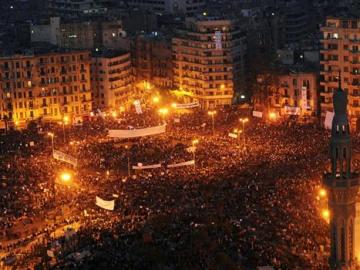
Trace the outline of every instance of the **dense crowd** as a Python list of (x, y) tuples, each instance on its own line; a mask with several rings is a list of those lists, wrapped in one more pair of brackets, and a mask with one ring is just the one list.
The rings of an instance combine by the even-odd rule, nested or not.
[[(2, 154), (1, 172), (0, 223), (0, 255), (9, 256), (19, 254), (14, 264), (23, 268), (36, 264), (48, 264), (51, 257), (46, 252), (50, 249), (55, 251), (56, 261), (50, 262), (53, 269), (254, 269), (258, 266), (270, 265), (277, 269), (326, 269), (329, 244), (327, 223), (320, 217), (319, 202), (316, 198), (321, 176), (327, 161), (328, 134), (311, 126), (298, 126), (266, 125), (254, 119), (246, 126), (245, 140), (231, 138), (226, 135), (234, 128), (241, 128), (237, 119), (244, 114), (230, 109), (217, 112), (215, 125), (216, 131), (212, 136), (210, 119), (206, 112), (175, 114), (160, 119), (153, 109), (145, 111), (139, 115), (133, 112), (124, 113), (115, 119), (111, 117), (95, 117), (81, 127), (66, 127), (64, 137), (61, 127), (44, 128), (43, 136), (27, 137), (18, 132), (1, 140), (20, 138)], [(158, 125), (164, 121), (168, 122), (166, 134), (138, 139), (114, 140), (106, 137), (108, 129), (121, 128), (138, 128)], [(128, 165), (161, 163), (166, 164), (190, 160), (195, 156), (187, 150), (194, 138), (199, 140), (195, 153), (196, 167), (190, 166), (170, 169), (165, 166), (153, 170), (133, 171), (128, 177)], [(54, 144), (56, 148), (77, 157), (80, 163), (75, 169), (51, 158), (51, 140), (46, 137), (47, 128), (55, 133)], [(63, 236), (51, 236), (54, 229), (77, 223), (77, 234), (66, 241)], [(55, 183), (58, 173), (65, 168), (75, 173), (72, 185), (66, 186)], [(107, 200), (115, 199), (115, 211), (104, 210), (95, 205), (95, 195)], [(71, 254), (86, 251), (90, 254), (80, 260), (74, 259)], [(34, 146), (29, 146), (30, 139), (34, 141)], [(23, 148), (17, 149), (21, 141)]]

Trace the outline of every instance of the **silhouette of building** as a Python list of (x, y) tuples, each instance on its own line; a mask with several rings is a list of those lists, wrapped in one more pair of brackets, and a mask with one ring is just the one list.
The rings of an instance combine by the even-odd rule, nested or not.
[(347, 112), (347, 93), (341, 89), (341, 83), (333, 95), (334, 116), (332, 122), (330, 149), (331, 170), (325, 173), (323, 179), (324, 183), (327, 188), (329, 196), (330, 222), (330, 229), (331, 249), (329, 261), (331, 270), (347, 270), (356, 269), (356, 262), (359, 257), (360, 251), (359, 235), (360, 236), (358, 211), (359, 205), (357, 201), (359, 186), (359, 177), (358, 173), (351, 171), (352, 149), (351, 145), (350, 130)]

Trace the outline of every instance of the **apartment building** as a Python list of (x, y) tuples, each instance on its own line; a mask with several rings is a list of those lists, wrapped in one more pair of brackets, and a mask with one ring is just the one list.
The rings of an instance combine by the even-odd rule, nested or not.
[(193, 18), (187, 18), (185, 24), (185, 29), (179, 30), (176, 34), (172, 41), (173, 48), (174, 70), (174, 85), (175, 87), (188, 93), (189, 99), (195, 100), (199, 102), (203, 108), (214, 108), (218, 106), (231, 105), (234, 93), (243, 94), (244, 74), (244, 57), (246, 50), (246, 32), (242, 30), (236, 20), (219, 17), (198, 16)]
[(187, 16), (192, 16), (195, 14), (203, 11), (205, 4), (205, 0), (164, 0), (160, 1), (146, 0), (128, 0), (127, 3), (130, 7), (135, 8), (139, 8), (143, 9), (150, 10), (155, 13), (160, 14), (183, 14)]
[(15, 122), (24, 123), (27, 121), (41, 118), (46, 121), (52, 121), (61, 120), (65, 115), (70, 119), (88, 114), (92, 108), (91, 99), (90, 76), (90, 55), (88, 51), (58, 51), (37, 52), (30, 54), (14, 55), (0, 58), (0, 119), (6, 118)]
[(157, 87), (162, 88), (171, 89), (173, 86), (173, 67), (172, 54), (171, 39), (158, 32), (153, 32), (151, 33), (138, 35), (135, 39), (132, 47), (133, 53), (133, 61), (136, 72), (136, 82), (146, 81)]
[(351, 127), (358, 129), (360, 128), (360, 40), (360, 19), (327, 18), (326, 23), (321, 29), (322, 33), (320, 61), (320, 74), (321, 116), (324, 120), (327, 111), (333, 111), (332, 95), (334, 90), (338, 88), (339, 83), (338, 81), (340, 76), (342, 87), (348, 94), (348, 110)]
[(101, 51), (93, 52), (92, 56), (91, 75), (91, 84), (93, 92), (94, 103), (93, 104), (94, 108), (101, 109), (117, 109), (125, 104), (129, 99), (133, 93), (134, 82), (133, 69), (132, 69), (130, 53), (121, 51), (111, 50)]

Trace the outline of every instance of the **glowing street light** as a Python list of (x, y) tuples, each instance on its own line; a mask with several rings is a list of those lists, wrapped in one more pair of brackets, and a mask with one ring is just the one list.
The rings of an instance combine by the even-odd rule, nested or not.
[(325, 219), (328, 223), (330, 216), (330, 211), (327, 209), (323, 209), (321, 213), (321, 214), (324, 220)]
[(271, 121), (275, 121), (277, 118), (277, 116), (275, 112), (270, 112), (269, 114), (269, 118)]
[(249, 119), (247, 118), (240, 118), (239, 120), (242, 124), (243, 141), (243, 146), (245, 149), (245, 123), (249, 122)]
[(199, 140), (197, 139), (193, 139), (192, 142), (192, 148), (194, 164), (194, 170), (196, 167), (196, 146), (199, 142)]
[(325, 198), (327, 195), (327, 191), (326, 190), (322, 188), (322, 189), (319, 190), (319, 197), (321, 198)]
[(159, 109), (158, 113), (159, 111), (159, 113), (162, 117), (163, 118), (163, 122), (165, 122), (165, 117), (169, 112), (168, 108), (163, 108)]
[(158, 102), (159, 104), (160, 98), (158, 96), (154, 96), (152, 99), (153, 103), (157, 104)]
[(61, 181), (65, 183), (68, 183), (72, 178), (71, 174), (67, 172), (63, 172), (60, 176)]
[(215, 118), (214, 118), (217, 113), (218, 112), (214, 110), (212, 111), (208, 111), (208, 115), (211, 116), (212, 120), (212, 132), (214, 136), (215, 130)]
[(176, 103), (172, 103), (171, 106), (172, 108), (176, 108), (177, 106), (177, 104)]
[(47, 135), (51, 138), (52, 148), (52, 152), (54, 152), (54, 133), (50, 132), (49, 131)]
[(112, 113), (112, 117), (115, 118), (117, 117), (117, 114), (114, 110)]

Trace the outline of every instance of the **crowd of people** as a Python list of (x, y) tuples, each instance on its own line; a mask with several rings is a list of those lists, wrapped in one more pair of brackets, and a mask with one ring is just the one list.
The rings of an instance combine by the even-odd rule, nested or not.
[[(278, 269), (327, 269), (327, 259), (329, 247), (328, 226), (320, 214), (320, 202), (316, 198), (322, 174), (328, 161), (328, 133), (310, 126), (296, 126), (269, 125), (251, 118), (241, 138), (228, 137), (229, 130), (242, 127), (238, 120), (245, 113), (232, 109), (218, 111), (215, 123), (215, 134), (212, 134), (212, 122), (207, 113), (196, 109), (192, 112), (175, 113), (161, 118), (153, 108), (144, 109), (141, 115), (132, 111), (113, 117), (96, 116), (79, 127), (66, 127), (64, 134), (60, 126), (44, 128), (42, 135), (26, 136), (19, 132), (2, 137), (2, 141), (20, 139), (11, 144), (5, 143), (8, 147), (2, 154), (1, 174), (0, 221), (0, 253), (5, 258), (16, 255), (15, 265), (25, 269), (31, 265), (42, 264), (54, 269), (254, 269), (258, 266), (268, 265)], [(149, 137), (121, 140), (114, 140), (107, 136), (108, 130), (121, 128), (130, 129), (159, 125), (166, 121), (166, 133)], [(51, 141), (46, 135), (48, 130), (55, 133), (54, 147), (77, 158), (79, 163), (76, 168), (51, 158), (52, 148)], [(95, 205), (95, 195), (107, 200), (115, 200), (115, 209), (111, 211), (102, 209)], [(64, 170), (72, 172), (73, 180), (68, 186), (57, 182), (59, 172)], [(131, 166), (138, 163), (149, 164), (161, 163), (165, 166), (150, 170), (132, 170)], [(76, 227), (76, 234), (68, 239), (56, 232), (66, 226)], [(164, 165), (194, 159), (196, 166), (168, 168)], [(188, 151), (194, 139), (198, 140), (195, 153)], [(78, 260), (71, 254), (80, 254), (86, 250), (88, 255)], [(54, 251), (55, 255), (49, 255), (48, 250)]]

